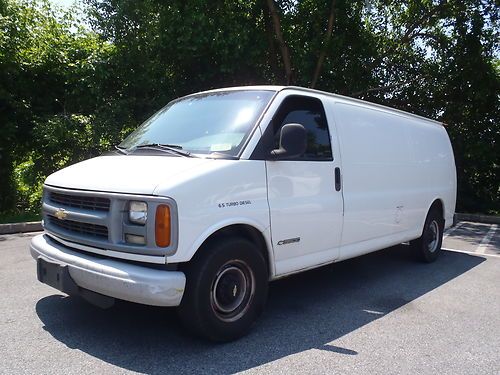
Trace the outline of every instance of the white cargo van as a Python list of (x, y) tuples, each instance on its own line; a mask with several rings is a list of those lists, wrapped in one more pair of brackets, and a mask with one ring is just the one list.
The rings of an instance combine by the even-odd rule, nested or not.
[(53, 174), (45, 180), (43, 200), (44, 233), (33, 238), (30, 246), (32, 256), (37, 259), (38, 280), (71, 295), (79, 295), (93, 303), (105, 307), (120, 299), (148, 305), (178, 306), (181, 319), (195, 332), (210, 339), (222, 341), (234, 339), (245, 334), (264, 308), (269, 281), (326, 264), (343, 260), (409, 241), (418, 255), (426, 262), (434, 261), (439, 253), (444, 229), (452, 225), (456, 195), (456, 175), (453, 152), (445, 129), (440, 123), (411, 114), (362, 101), (318, 91), (296, 87), (255, 86), (215, 90), (190, 95), (173, 101), (150, 118), (120, 144), (114, 153), (78, 163)]

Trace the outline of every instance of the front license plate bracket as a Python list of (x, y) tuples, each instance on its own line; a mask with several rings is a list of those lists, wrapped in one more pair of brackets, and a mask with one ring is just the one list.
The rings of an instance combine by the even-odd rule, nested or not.
[(69, 295), (75, 295), (79, 294), (78, 286), (72, 279), (67, 265), (62, 265), (58, 263), (47, 260), (40, 257), (37, 261), (37, 276), (39, 281), (52, 287)]

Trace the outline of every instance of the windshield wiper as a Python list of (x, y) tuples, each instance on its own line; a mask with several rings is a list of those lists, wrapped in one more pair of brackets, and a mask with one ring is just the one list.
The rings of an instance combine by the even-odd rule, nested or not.
[(121, 147), (118, 145), (114, 145), (114, 148), (121, 153), (125, 155), (128, 155), (129, 154), (126, 150), (125, 148)]
[(180, 155), (187, 157), (195, 157), (194, 155), (187, 151), (182, 150), (182, 146), (178, 145), (168, 144), (150, 143), (152, 144), (142, 144), (135, 147), (135, 149), (152, 149), (159, 150)]

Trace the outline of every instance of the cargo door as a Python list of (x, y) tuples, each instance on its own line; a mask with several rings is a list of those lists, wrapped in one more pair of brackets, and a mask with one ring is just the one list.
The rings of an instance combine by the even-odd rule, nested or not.
[(407, 117), (377, 108), (372, 108), (356, 103), (336, 103), (333, 108), (340, 141), (343, 168), (344, 220), (341, 248), (341, 259), (356, 256), (398, 243), (402, 233), (408, 228), (408, 217), (413, 213), (414, 187), (413, 180), (422, 177), (415, 173), (410, 156), (411, 149), (408, 138), (408, 127), (405, 123)]

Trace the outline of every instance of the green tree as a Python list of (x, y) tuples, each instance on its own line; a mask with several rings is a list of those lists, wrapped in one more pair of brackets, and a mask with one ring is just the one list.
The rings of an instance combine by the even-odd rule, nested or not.
[(500, 212), (498, 171), (499, 139), (499, 10), (493, 0), (415, 0), (404, 2), (392, 0), (200, 0), (180, 1), (85, 0), (85, 12), (56, 10), (45, 0), (0, 0), (0, 164), (0, 212), (14, 207), (36, 209), (43, 179), (52, 171), (106, 150), (172, 98), (209, 88), (253, 84), (296, 84), (357, 97), (409, 111), (446, 122), (455, 150), (459, 180), (459, 210)]
[(0, 122), (2, 126), (0, 142), (0, 180), (0, 211), (12, 210), (16, 203), (20, 209), (37, 208), (41, 183), (48, 174), (67, 164), (95, 154), (101, 149), (101, 134), (96, 132), (91, 122), (95, 113), (97, 92), (101, 91), (95, 78), (97, 66), (101, 66), (110, 48), (101, 42), (97, 36), (80, 27), (70, 11), (63, 13), (52, 8), (48, 2), (28, 2), (4, 1), (1, 8), (2, 14), (0, 21)]

